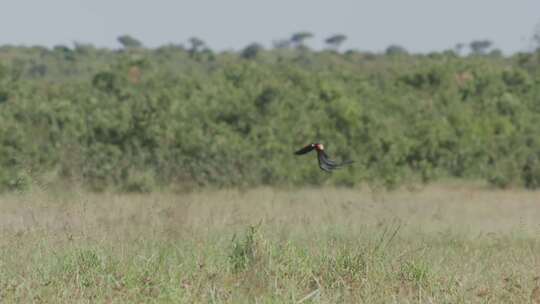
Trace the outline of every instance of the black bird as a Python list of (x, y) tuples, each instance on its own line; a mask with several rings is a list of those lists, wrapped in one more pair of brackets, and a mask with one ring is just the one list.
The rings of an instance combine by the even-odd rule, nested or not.
[(323, 171), (330, 172), (335, 169), (339, 169), (343, 166), (353, 163), (352, 160), (345, 161), (339, 164), (329, 158), (327, 154), (325, 153), (323, 144), (318, 143), (312, 143), (295, 152), (296, 155), (302, 155), (314, 150), (317, 152), (319, 166)]

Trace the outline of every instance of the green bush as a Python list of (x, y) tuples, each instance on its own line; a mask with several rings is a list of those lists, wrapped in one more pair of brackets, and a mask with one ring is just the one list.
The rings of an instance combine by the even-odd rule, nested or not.
[[(484, 56), (460, 57), (450, 53), (401, 56), (285, 49), (263, 50), (246, 60), (242, 53), (197, 52), (197, 56), (180, 47), (142, 48), (119, 52), (78, 46), (72, 51), (63, 46), (54, 49), (17, 47), (0, 49), (5, 60), (0, 67), (0, 190), (25, 189), (24, 172), (30, 170), (37, 175), (55, 171), (66, 180), (81, 179), (86, 187), (97, 191), (110, 190), (147, 192), (160, 187), (183, 187), (175, 183), (201, 186), (314, 185), (330, 184), (352, 186), (367, 182), (395, 187), (415, 181), (429, 182), (442, 178), (482, 178), (499, 187), (518, 185), (533, 189), (540, 187), (537, 161), (540, 111), (540, 75), (537, 61), (522, 62), (521, 57)], [(355, 165), (332, 175), (319, 171), (314, 156), (296, 157), (291, 152), (311, 141), (322, 141), (334, 159), (355, 159)]]

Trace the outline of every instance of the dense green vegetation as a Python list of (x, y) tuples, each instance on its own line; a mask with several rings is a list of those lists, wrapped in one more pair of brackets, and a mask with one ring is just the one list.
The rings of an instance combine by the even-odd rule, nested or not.
[[(188, 187), (200, 185), (223, 186), (330, 184), (351, 186), (366, 182), (397, 186), (405, 182), (427, 182), (444, 177), (487, 180), (498, 187), (520, 186), (536, 189), (540, 184), (540, 52), (502, 56), (497, 52), (476, 51), (466, 56), (450, 51), (423, 55), (411, 54), (396, 46), (381, 54), (353, 51), (338, 53), (339, 37), (329, 41), (336, 47), (326, 51), (312, 51), (303, 45), (301, 37), (294, 44), (268, 50), (255, 43), (238, 52), (214, 52), (204, 47), (204, 42), (192, 38), (191, 47), (171, 45), (150, 49), (128, 36), (123, 37), (124, 48), (120, 50), (99, 49), (79, 43), (72, 48), (60, 46), (54, 48), (5, 46), (0, 48), (0, 186), (2, 190), (23, 189), (39, 182), (82, 180), (91, 190), (149, 191), (158, 186), (182, 185)], [(313, 140), (324, 142), (331, 156), (356, 160), (355, 166), (330, 175), (320, 172), (313, 157), (295, 158), (291, 151)]]

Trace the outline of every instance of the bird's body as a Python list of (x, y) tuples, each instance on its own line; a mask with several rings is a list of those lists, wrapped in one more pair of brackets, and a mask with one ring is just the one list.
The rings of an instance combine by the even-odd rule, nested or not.
[(338, 169), (346, 165), (353, 163), (351, 160), (342, 162), (343, 163), (338, 163), (330, 159), (324, 150), (324, 146), (319, 143), (312, 143), (295, 152), (296, 155), (302, 155), (310, 152), (314, 149), (317, 153), (319, 167), (324, 171), (329, 172), (333, 170)]

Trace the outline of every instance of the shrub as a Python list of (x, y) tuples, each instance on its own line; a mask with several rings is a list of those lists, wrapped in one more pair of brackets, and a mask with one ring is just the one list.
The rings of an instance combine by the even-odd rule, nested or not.
[[(79, 175), (88, 188), (98, 191), (109, 189), (145, 192), (180, 181), (199, 186), (308, 185), (334, 184), (350, 187), (367, 182), (392, 188), (415, 181), (429, 182), (445, 177), (482, 178), (499, 187), (522, 185), (529, 188), (538, 187), (537, 145), (527, 143), (539, 137), (537, 122), (540, 117), (538, 98), (540, 77), (536, 61), (522, 62), (521, 57), (481, 56), (462, 57), (446, 54), (415, 55), (396, 52), (386, 55), (310, 51), (305, 49), (250, 50), (243, 54), (215, 53), (198, 50), (194, 53), (179, 47), (114, 51), (76, 46), (74, 52), (61, 46), (52, 51), (41, 48), (8, 48), (0, 50), (6, 59), (0, 67), (0, 190), (24, 189), (24, 169), (39, 172), (61, 172), (60, 178), (72, 179)], [(294, 157), (292, 151), (311, 141), (322, 141), (333, 158), (355, 160), (355, 165), (333, 175), (318, 170), (314, 156)]]

